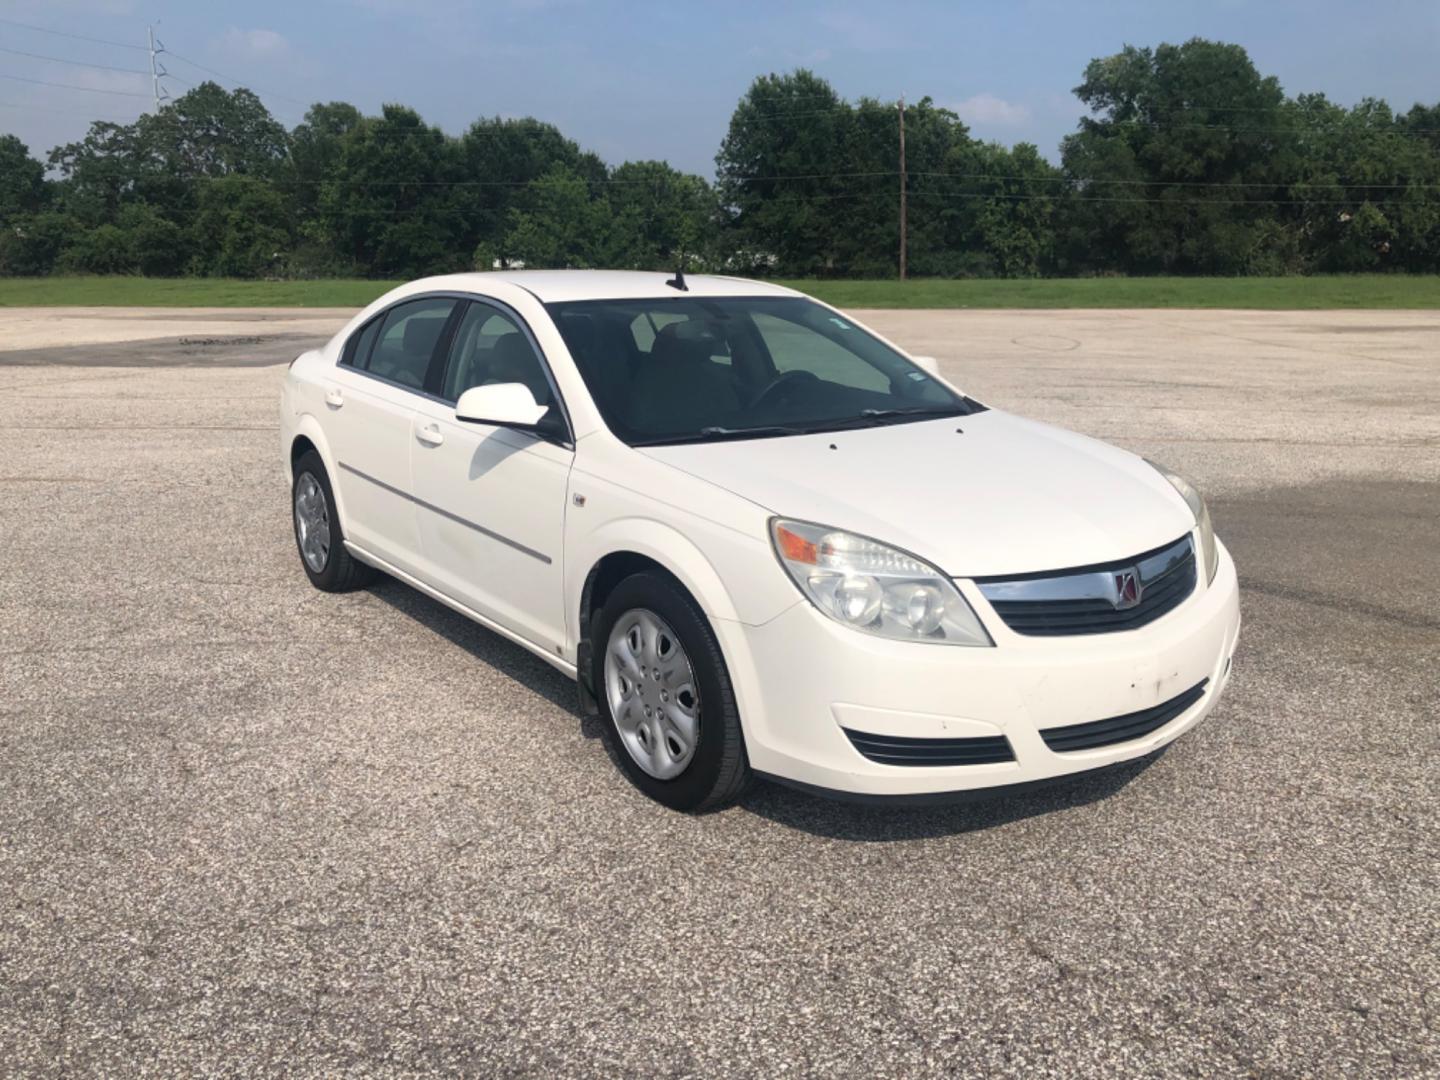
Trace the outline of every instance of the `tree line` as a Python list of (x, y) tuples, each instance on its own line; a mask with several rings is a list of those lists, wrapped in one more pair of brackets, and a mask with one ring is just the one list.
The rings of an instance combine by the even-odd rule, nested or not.
[[(898, 272), (900, 117), (895, 102), (843, 99), (823, 78), (799, 71), (757, 78), (737, 105), (718, 153), (714, 183), (654, 160), (611, 165), (536, 119), (480, 119), (452, 137), (398, 104), (369, 117), (347, 103), (315, 104), (292, 131), (273, 118), (256, 94), (207, 82), (132, 124), (94, 122), (83, 139), (53, 149), (42, 163), (13, 135), (0, 136), (0, 275), (64, 272), (255, 277), (407, 277), (491, 266), (661, 268), (675, 266), (759, 275), (889, 277)], [(1399, 112), (1375, 98), (1346, 109), (1315, 93), (1290, 97), (1236, 45), (1195, 39), (1182, 44), (1124, 50), (1090, 62), (1075, 93), (1087, 109), (1053, 165), (1028, 142), (1009, 147), (974, 138), (958, 114), (926, 98), (904, 108), (909, 269), (914, 276), (969, 277), (1170, 273), (1232, 275), (1367, 271), (1440, 272), (1440, 103)]]

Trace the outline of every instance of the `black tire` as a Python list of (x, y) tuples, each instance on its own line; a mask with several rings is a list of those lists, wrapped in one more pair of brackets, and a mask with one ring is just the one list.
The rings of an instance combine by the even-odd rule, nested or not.
[[(292, 525), (302, 566), (311, 582), (318, 589), (328, 592), (344, 592), (361, 588), (373, 582), (379, 572), (354, 558), (342, 543), (344, 538), (330, 481), (322, 460), (317, 452), (310, 450), (303, 454), (295, 464), (293, 471), (291, 509)], [(324, 511), (327, 516), (330, 540), (324, 563), (317, 572), (307, 560), (302, 542), (300, 521), (295, 510), (297, 494), (306, 476), (313, 478), (324, 497)]]
[[(594, 618), (592, 628), (592, 673), (606, 744), (625, 775), (640, 791), (671, 809), (695, 813), (716, 809), (737, 799), (752, 780), (735, 696), (719, 645), (704, 613), (685, 589), (669, 575), (651, 571), (629, 576), (616, 586)], [(689, 661), (699, 690), (699, 734), (693, 756), (681, 774), (665, 781), (650, 775), (636, 762), (620, 737), (605, 689), (605, 657), (611, 630), (625, 613), (638, 608), (655, 612), (674, 630)]]

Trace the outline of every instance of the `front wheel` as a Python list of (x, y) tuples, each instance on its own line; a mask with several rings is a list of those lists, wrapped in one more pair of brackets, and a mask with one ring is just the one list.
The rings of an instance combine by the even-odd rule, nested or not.
[(666, 575), (648, 572), (628, 577), (614, 588), (596, 619), (593, 676), (603, 716), (605, 736), (622, 770), (638, 789), (670, 808), (689, 812), (709, 810), (737, 798), (751, 779), (734, 695), (717, 641), (703, 613), (690, 595)]
[(315, 587), (324, 591), (339, 592), (363, 587), (374, 579), (376, 571), (355, 559), (345, 547), (331, 486), (322, 458), (311, 449), (295, 462), (292, 490), (293, 521), (297, 545), (306, 574)]

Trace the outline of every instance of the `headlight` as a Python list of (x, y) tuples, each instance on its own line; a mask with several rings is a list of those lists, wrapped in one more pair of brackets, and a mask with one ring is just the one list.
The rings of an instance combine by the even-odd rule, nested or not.
[(1201, 553), (1206, 572), (1207, 585), (1213, 580), (1218, 564), (1218, 552), (1210, 516), (1204, 500), (1196, 488), (1188, 481), (1159, 464), (1145, 459), (1170, 482), (1185, 500), (1194, 514), (1200, 533)]
[(892, 639), (956, 645), (989, 646), (993, 644), (977, 617), (949, 579), (933, 567), (904, 552), (857, 535), (804, 522), (776, 519), (771, 522), (772, 539), (778, 558), (804, 595), (826, 615), (852, 628)]

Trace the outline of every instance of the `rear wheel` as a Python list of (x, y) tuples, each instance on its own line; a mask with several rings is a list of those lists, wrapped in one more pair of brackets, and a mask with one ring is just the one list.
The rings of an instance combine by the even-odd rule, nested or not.
[(302, 455), (295, 464), (292, 491), (293, 520), (297, 545), (305, 571), (312, 584), (323, 591), (340, 592), (363, 587), (374, 579), (376, 571), (355, 559), (345, 547), (328, 474), (318, 453), (312, 450)]
[(605, 735), (624, 773), (640, 790), (668, 807), (686, 811), (704, 811), (736, 799), (751, 779), (734, 695), (717, 640), (695, 601), (669, 576), (648, 572), (629, 577), (617, 585), (596, 617), (593, 639), (597, 645), (593, 676), (603, 717)]

